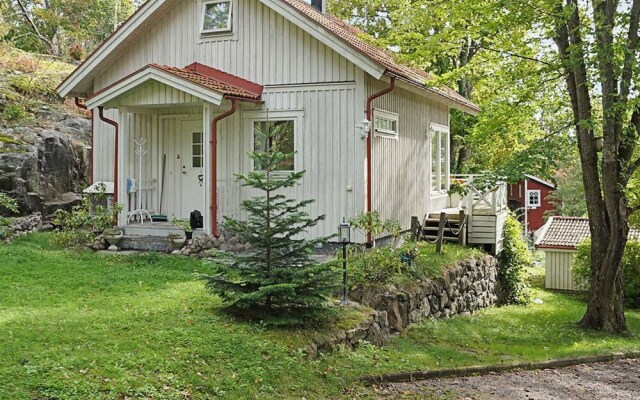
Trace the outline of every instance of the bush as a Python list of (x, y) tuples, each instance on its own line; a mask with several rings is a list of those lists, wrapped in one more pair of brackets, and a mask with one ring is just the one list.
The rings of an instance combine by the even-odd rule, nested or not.
[(349, 259), (349, 269), (351, 272), (352, 283), (359, 284), (385, 284), (390, 283), (394, 275), (402, 273), (403, 267), (403, 263), (401, 262), (400, 255), (389, 246), (375, 249), (369, 252), (364, 253), (358, 252)]
[(522, 227), (514, 215), (510, 213), (507, 218), (504, 229), (504, 244), (502, 252), (499, 256), (500, 266), (498, 273), (499, 291), (498, 296), (503, 304), (525, 304), (529, 302), (530, 298), (530, 287), (526, 281), (525, 270), (533, 264), (533, 257), (522, 234)]
[[(632, 308), (640, 308), (640, 242), (636, 241), (629, 241), (626, 245), (622, 260), (624, 293), (625, 297), (625, 305)], [(576, 253), (573, 260), (572, 273), (574, 280), (574, 286), (579, 289), (585, 290), (589, 290), (591, 277), (591, 241), (588, 239), (578, 245)]]
[[(83, 200), (82, 204), (74, 207), (71, 212), (57, 209), (54, 224), (61, 228), (53, 234), (52, 240), (54, 244), (61, 246), (78, 246), (87, 245), (95, 240), (96, 235), (113, 226), (117, 219), (118, 214), (122, 211), (122, 205), (118, 204), (114, 204), (110, 210), (100, 205), (93, 207), (90, 197), (86, 196)], [(103, 198), (105, 194), (103, 188), (96, 196), (97, 200)]]
[(23, 106), (19, 104), (13, 103), (7, 105), (4, 109), (2, 115), (2, 119), (9, 122), (18, 122), (26, 117), (26, 113)]
[(391, 219), (382, 219), (380, 215), (377, 211), (368, 212), (362, 213), (354, 217), (349, 220), (350, 225), (356, 230), (360, 231), (366, 235), (370, 233), (373, 239), (373, 248), (376, 244), (376, 238), (384, 233), (386, 233), (394, 238), (394, 244), (400, 236), (402, 228), (400, 223), (398, 221)]

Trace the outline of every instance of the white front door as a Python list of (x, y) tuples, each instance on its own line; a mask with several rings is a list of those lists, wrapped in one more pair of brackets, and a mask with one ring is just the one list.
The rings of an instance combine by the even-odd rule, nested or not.
[(204, 216), (205, 212), (204, 169), (205, 165), (204, 160), (204, 139), (202, 125), (202, 121), (182, 121), (181, 126), (181, 156), (180, 160), (181, 176), (181, 201), (180, 218), (185, 219), (189, 219), (191, 211), (198, 210)]

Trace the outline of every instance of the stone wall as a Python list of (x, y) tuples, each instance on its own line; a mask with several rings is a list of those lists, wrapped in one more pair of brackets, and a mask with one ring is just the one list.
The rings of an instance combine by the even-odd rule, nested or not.
[(39, 212), (28, 216), (12, 219), (8, 226), (0, 226), (0, 240), (8, 241), (18, 236), (22, 236), (34, 232), (40, 231), (42, 228), (42, 216)]
[(445, 270), (441, 278), (431, 281), (418, 282), (410, 287), (398, 288), (393, 286), (360, 288), (350, 293), (350, 299), (375, 310), (367, 320), (355, 328), (348, 331), (344, 331), (329, 339), (316, 341), (304, 350), (312, 357), (319, 352), (328, 351), (340, 345), (355, 347), (362, 340), (378, 345), (387, 344), (391, 339), (393, 334), (399, 333), (412, 324), (418, 323), (428, 318), (440, 319), (460, 315), (468, 315), (481, 309), (495, 305), (497, 301), (496, 289), (498, 264), (496, 258), (486, 255), (471, 259), (463, 260)]
[(210, 256), (212, 252), (218, 251), (241, 252), (248, 249), (249, 245), (241, 242), (239, 237), (230, 231), (222, 229), (220, 239), (209, 235), (203, 235), (195, 238), (187, 242), (183, 248), (179, 250), (175, 250), (172, 254), (202, 258), (206, 258)]

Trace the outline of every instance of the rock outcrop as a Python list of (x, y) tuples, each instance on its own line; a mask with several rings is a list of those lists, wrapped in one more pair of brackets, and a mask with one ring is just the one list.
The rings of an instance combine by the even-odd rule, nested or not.
[(88, 119), (76, 117), (61, 113), (49, 113), (46, 120), (48, 128), (38, 127), (14, 127), (0, 130), (0, 191), (8, 194), (17, 200), (21, 211), (25, 213), (51, 211), (45, 209), (45, 203), (54, 202), (70, 192), (78, 193), (87, 184), (90, 168), (90, 152), (87, 145), (90, 134), (90, 123)]

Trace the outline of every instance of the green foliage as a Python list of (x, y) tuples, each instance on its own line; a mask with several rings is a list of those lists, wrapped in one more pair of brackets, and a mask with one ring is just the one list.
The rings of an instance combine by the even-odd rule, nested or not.
[(26, 114), (24, 108), (21, 104), (11, 103), (6, 105), (2, 113), (2, 119), (14, 123), (19, 122), (25, 118)]
[(178, 218), (174, 216), (171, 223), (179, 229), (184, 231), (185, 232), (192, 232), (192, 227), (191, 229), (190, 221), (177, 219)]
[[(628, 241), (623, 254), (622, 267), (625, 305), (634, 308), (640, 308), (640, 242), (636, 241)], [(591, 240), (587, 239), (578, 245), (576, 253), (573, 260), (572, 269), (572, 275), (574, 280), (574, 284), (578, 289), (585, 290), (589, 290), (591, 278)]]
[[(435, 253), (435, 246), (424, 242), (417, 242), (410, 240), (405, 240), (401, 246), (384, 246), (368, 250), (364, 249), (361, 245), (349, 245), (348, 259), (349, 281), (352, 286), (371, 285), (384, 285), (388, 284), (403, 285), (419, 280), (434, 279), (441, 276), (443, 269), (454, 264), (458, 261), (478, 256), (482, 253), (474, 249), (451, 244), (444, 244), (442, 253)], [(341, 251), (338, 256), (341, 257)]]
[(528, 283), (526, 281), (525, 270), (533, 264), (533, 256), (522, 234), (522, 227), (513, 214), (509, 214), (506, 221), (504, 229), (504, 242), (503, 249), (499, 256), (500, 266), (498, 273), (499, 288), (499, 292), (498, 296), (501, 300), (503, 304), (525, 304), (529, 302), (530, 298), (530, 292)]
[(19, 211), (17, 201), (6, 194), (0, 192), (0, 239), (4, 239), (6, 232), (3, 227), (7, 226), (11, 223), (12, 219), (7, 217), (7, 215), (18, 214)]
[(378, 211), (371, 211), (362, 213), (350, 219), (349, 224), (355, 229), (360, 231), (366, 235), (370, 234), (373, 239), (373, 245), (375, 248), (376, 238), (384, 233), (386, 233), (391, 236), (396, 240), (400, 237), (401, 229), (402, 229), (401, 225), (398, 221), (391, 219), (382, 219)]
[[(109, 209), (101, 205), (93, 205), (91, 197), (85, 196), (81, 204), (73, 207), (71, 212), (60, 209), (56, 211), (56, 217), (53, 223), (60, 228), (52, 235), (52, 242), (61, 247), (72, 246), (80, 246), (89, 244), (95, 239), (97, 235), (112, 227), (117, 220), (118, 215), (122, 210), (122, 205), (118, 203), (114, 205)], [(104, 188), (97, 194), (93, 195), (95, 199), (99, 201), (105, 197)]]
[(560, 215), (566, 216), (587, 217), (587, 212), (583, 182), (583, 178), (579, 155), (575, 150), (569, 152), (571, 156), (561, 163), (555, 175), (555, 179), (557, 183), (557, 188), (548, 197), (548, 198)]
[(6, 10), (0, 30), (3, 34), (0, 39), (11, 42), (19, 48), (26, 51), (66, 57), (67, 56), (76, 59), (83, 54), (90, 52), (113, 32), (115, 23), (121, 23), (134, 11), (138, 2), (133, 0), (58, 0), (43, 1), (35, 0), (21, 0), (25, 7), (24, 11), (16, 1), (2, 3)]
[(297, 324), (305, 320), (304, 310), (324, 309), (329, 303), (329, 298), (338, 281), (338, 274), (328, 265), (319, 264), (310, 258), (315, 245), (328, 241), (327, 236), (309, 240), (299, 238), (325, 217), (311, 218), (305, 210), (313, 202), (309, 200), (297, 202), (279, 193), (284, 189), (293, 187), (303, 177), (304, 172), (281, 173), (277, 168), (294, 156), (283, 152), (278, 144), (285, 142), (279, 136), (286, 134), (284, 125), (268, 125), (266, 132), (259, 131), (255, 134), (264, 136), (264, 142), (273, 144), (262, 152), (250, 152), (249, 157), (262, 169), (238, 176), (241, 184), (258, 190), (262, 196), (243, 201), (242, 208), (248, 212), (248, 219), (244, 221), (226, 218), (225, 227), (237, 234), (242, 241), (250, 245), (250, 249), (242, 253), (222, 253), (213, 264), (214, 274), (201, 276), (207, 281), (206, 286), (235, 311), (253, 315), (266, 320), (267, 316), (291, 316), (291, 310), (303, 314)]

